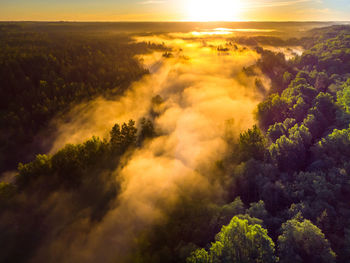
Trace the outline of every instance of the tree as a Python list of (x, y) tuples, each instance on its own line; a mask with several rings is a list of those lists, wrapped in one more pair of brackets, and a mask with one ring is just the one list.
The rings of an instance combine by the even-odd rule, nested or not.
[(131, 120), (127, 123), (129, 124), (124, 123), (120, 128), (119, 124), (116, 124), (112, 129), (110, 133), (110, 143), (112, 150), (115, 154), (120, 155), (124, 153), (131, 146), (136, 144), (137, 134), (137, 130), (135, 126), (135, 121)]
[(274, 142), (283, 135), (286, 135), (287, 131), (287, 130), (284, 124), (282, 123), (275, 123), (275, 124), (270, 126), (267, 132), (267, 136), (269, 137), (272, 142)]
[(301, 222), (296, 219), (292, 219), (282, 225), (282, 234), (278, 238), (278, 250), (280, 261), (282, 263), (330, 263), (335, 262), (336, 255), (332, 250), (328, 241), (320, 229), (308, 220), (305, 220)]
[(315, 88), (320, 91), (324, 92), (326, 91), (329, 84), (329, 79), (328, 75), (324, 72), (320, 72), (319, 74), (318, 72), (315, 83)]
[(311, 144), (312, 136), (308, 129), (305, 125), (299, 125), (297, 124), (293, 127), (288, 130), (289, 136), (284, 135), (277, 139), (276, 142), (270, 145), (269, 150), (271, 161), (277, 165), (281, 170), (286, 171), (294, 171), (299, 169), (303, 167), (306, 162), (305, 157), (306, 159), (307, 150)]
[[(308, 84), (305, 79), (300, 79), (296, 78), (289, 86), (286, 90), (284, 90), (281, 96), (285, 99), (291, 101), (293, 104), (297, 102), (299, 98), (302, 98), (305, 103), (309, 105), (310, 104), (311, 104), (314, 99), (317, 95), (318, 93), (316, 89)], [(300, 82), (304, 84), (299, 84)], [(302, 80), (304, 81), (299, 81)]]
[(140, 122), (140, 127), (141, 125), (140, 132), (138, 138), (138, 144), (140, 145), (142, 144), (144, 140), (152, 138), (156, 135), (155, 131), (154, 126), (151, 120), (144, 118), (142, 118)]
[(242, 162), (247, 161), (250, 159), (263, 160), (264, 158), (265, 149), (266, 145), (266, 140), (264, 136), (260, 130), (255, 124), (252, 129), (247, 129), (249, 130), (245, 132), (240, 135), (239, 144), (239, 149), (240, 161)]
[(314, 115), (318, 121), (320, 121), (323, 127), (327, 127), (335, 121), (337, 107), (332, 96), (328, 93), (324, 93), (322, 92), (317, 95), (317, 96), (313, 102), (313, 108), (310, 109), (309, 113)]
[(237, 217), (233, 217), (231, 221), (227, 226), (223, 226), (221, 230), (216, 237), (216, 242), (212, 243), (209, 252), (202, 249), (199, 249), (193, 252), (187, 260), (188, 263), (206, 262), (215, 263), (227, 263), (231, 262), (240, 263), (254, 263), (258, 262), (265, 263), (272, 263), (277, 261), (277, 260), (274, 254), (275, 250), (273, 241), (267, 234), (267, 230), (256, 224), (252, 225), (245, 219), (241, 219)]
[(259, 202), (252, 203), (251, 202), (250, 207), (247, 211), (250, 216), (264, 220), (268, 215), (268, 213), (266, 209), (265, 210), (265, 205), (264, 201), (260, 200)]
[(110, 133), (110, 143), (112, 147), (116, 149), (120, 149), (122, 146), (122, 138), (121, 133), (120, 126), (119, 124), (115, 124), (112, 129)]
[(303, 121), (303, 124), (307, 127), (312, 135), (313, 138), (316, 139), (320, 137), (322, 135), (324, 128), (320, 120), (316, 119), (315, 115), (309, 113)]
[(297, 122), (298, 122), (302, 121), (307, 113), (308, 109), (309, 109), (309, 105), (306, 103), (302, 97), (299, 97), (297, 101), (293, 106), (292, 110), (291, 110), (293, 115)]
[(288, 86), (292, 79), (292, 74), (290, 72), (286, 71), (283, 75), (283, 84), (286, 86)]
[(344, 109), (346, 113), (350, 113), (350, 77), (345, 84), (343, 86), (343, 90), (342, 90), (337, 93), (337, 103)]
[(301, 124), (300, 127), (297, 123), (296, 125), (289, 129), (289, 138), (294, 141), (300, 141), (305, 147), (309, 147), (311, 145), (312, 137), (311, 133), (310, 133), (308, 128), (305, 125)]
[(135, 121), (131, 120), (129, 120), (128, 124), (124, 123), (122, 126), (121, 133), (122, 139), (123, 137), (124, 145), (122, 146), (126, 147), (123, 149), (125, 149), (130, 146), (136, 142), (137, 134), (137, 130), (135, 127)]
[(269, 150), (270, 157), (273, 163), (279, 167), (283, 171), (294, 171), (299, 169), (304, 165), (305, 159), (306, 150), (304, 146), (301, 141), (294, 141), (284, 135), (283, 135), (275, 143), (270, 145)]
[(349, 160), (350, 154), (350, 127), (349, 129), (339, 130), (335, 129), (332, 133), (325, 137), (320, 140), (312, 149), (315, 158), (323, 160), (329, 160), (333, 162), (333, 164), (338, 164), (343, 163)]
[(193, 252), (192, 252), (190, 257), (187, 258), (186, 262), (189, 263), (209, 263), (210, 261), (210, 259), (208, 253), (205, 249), (198, 249)]
[(256, 116), (257, 120), (258, 120), (261, 127), (266, 130), (268, 127), (276, 122), (281, 122), (286, 118), (288, 117), (289, 113), (289, 104), (288, 100), (283, 97), (282, 97), (277, 94), (273, 94), (269, 96), (269, 97), (259, 104), (257, 109)]
[(18, 168), (18, 172), (19, 172), (16, 178), (16, 182), (20, 187), (24, 186), (29, 182), (36, 177), (45, 176), (51, 173), (51, 165), (50, 158), (46, 155), (42, 155), (38, 154), (33, 162), (26, 164), (19, 163)]

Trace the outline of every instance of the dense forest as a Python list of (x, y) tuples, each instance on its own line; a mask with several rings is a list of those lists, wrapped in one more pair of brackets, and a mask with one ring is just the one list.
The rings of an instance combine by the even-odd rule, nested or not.
[(16, 168), (18, 161), (27, 161), (33, 158), (34, 154), (47, 149), (40, 149), (40, 139), (34, 137), (47, 128), (50, 120), (57, 115), (62, 114), (73, 105), (85, 100), (90, 100), (98, 95), (108, 97), (115, 95), (122, 94), (130, 84), (148, 73), (134, 56), (158, 49), (165, 49), (165, 47), (144, 43), (130, 43), (129, 35), (111, 34), (103, 34), (95, 29), (87, 28), (86, 30), (76, 29), (72, 26), (67, 29), (57, 26), (42, 27), (40, 23), (36, 26), (25, 24), (12, 24), (2, 23), (0, 27), (0, 96), (0, 168), (0, 172)]
[[(282, 45), (289, 40), (263, 37), (245, 37), (236, 40), (255, 49), (260, 55), (258, 62), (245, 72), (253, 75), (257, 68), (271, 79), (271, 87), (255, 112), (257, 124), (234, 140), (228, 141), (229, 148), (225, 156), (214, 164), (212, 183), (219, 184), (224, 190), (224, 195), (193, 190), (182, 194), (174, 206), (166, 208), (166, 220), (147, 229), (135, 241), (133, 251), (125, 261), (130, 262), (169, 262), (208, 263), (219, 262), (346, 263), (350, 257), (350, 177), (350, 26), (334, 26), (309, 31), (307, 37), (292, 40), (293, 44), (302, 43), (306, 49), (302, 55), (287, 61), (283, 54), (263, 49), (266, 42)], [(80, 234), (101, 221), (121, 192), (122, 179), (118, 177), (118, 168), (124, 165), (132, 153), (143, 147), (144, 143), (161, 135), (154, 126), (154, 119), (144, 119), (114, 125), (107, 139), (94, 137), (82, 144), (68, 145), (53, 155), (38, 155), (32, 162), (19, 164), (17, 174), (13, 182), (0, 184), (0, 262), (29, 262), (43, 244), (50, 242), (67, 229), (74, 235)], [(1, 166), (4, 170), (23, 157), (24, 149), (53, 116), (67, 109), (70, 105), (97, 95), (123, 92), (132, 82), (147, 73), (134, 58), (135, 54), (144, 53), (151, 49), (167, 49), (162, 46), (147, 44), (129, 44), (127, 37), (111, 36), (92, 41), (88, 38), (46, 33), (24, 33), (19, 29), (0, 25), (1, 141)], [(153, 99), (154, 108), (163, 102), (159, 95)], [(47, 257), (45, 262), (62, 262), (57, 254), (55, 259)]]

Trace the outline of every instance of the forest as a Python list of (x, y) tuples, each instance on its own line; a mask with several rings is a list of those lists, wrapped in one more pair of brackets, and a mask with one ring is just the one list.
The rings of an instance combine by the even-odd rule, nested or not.
[(27, 161), (33, 158), (35, 152), (46, 151), (45, 146), (40, 145), (40, 140), (35, 138), (40, 132), (48, 128), (50, 120), (57, 114), (63, 114), (70, 106), (82, 101), (91, 99), (97, 95), (103, 95), (108, 97), (112, 94), (122, 94), (132, 82), (137, 80), (148, 73), (134, 57), (138, 54), (143, 54), (156, 49), (165, 49), (165, 47), (144, 43), (130, 44), (128, 35), (103, 34), (98, 31), (90, 29), (84, 30), (74, 30), (74, 26), (67, 29), (47, 27), (40, 27), (40, 23), (33, 26), (25, 24), (10, 24), (2, 23), (0, 27), (0, 83), (1, 87), (0, 102), (0, 146), (0, 173), (17, 167), (18, 161)]
[[(350, 103), (350, 26), (333, 26), (309, 30), (302, 37), (282, 38), (275, 36), (241, 36), (226, 40), (254, 50), (259, 56), (257, 62), (243, 70), (244, 74), (254, 77), (257, 88), (263, 85), (257, 71), (270, 79), (270, 85), (254, 112), (256, 124), (234, 137), (226, 138), (227, 149), (222, 156), (209, 165), (211, 175), (205, 178), (209, 184), (218, 187), (211, 191), (194, 186), (198, 181), (185, 186), (178, 185), (179, 193), (169, 206), (162, 198), (155, 200), (162, 209), (162, 219), (144, 227), (139, 223), (136, 237), (130, 236), (132, 247), (125, 245), (124, 240), (113, 243), (113, 238), (106, 240), (94, 252), (86, 253), (90, 229), (96, 229), (96, 235), (104, 235), (99, 225), (115, 207), (122, 206), (126, 180), (121, 174), (132, 158), (147, 145), (165, 134), (156, 125), (163, 99), (161, 95), (152, 97), (152, 113), (142, 118), (114, 124), (107, 138), (94, 137), (80, 144), (69, 144), (55, 153), (47, 155), (38, 141), (38, 136), (48, 136), (52, 117), (64, 115), (72, 105), (100, 96), (120, 96), (126, 92), (131, 83), (151, 73), (137, 60), (136, 55), (172, 51), (167, 45), (147, 42), (130, 42), (130, 35), (62, 30), (29, 29), (23, 24), (0, 24), (0, 124), (0, 172), (17, 168), (15, 177), (0, 184), (0, 262), (127, 262), (148, 263), (164, 262), (211, 263), (217, 262), (346, 263), (350, 258)], [(276, 46), (299, 45), (304, 47), (303, 53), (287, 61), (284, 54), (265, 49), (266, 44)], [(123, 225), (112, 233), (116, 236), (121, 232), (132, 233), (130, 229), (123, 229)], [(71, 251), (68, 258), (61, 254), (67, 250)], [(122, 256), (113, 249), (127, 251)], [(158, 189), (151, 188), (152, 192), (162, 191), (161, 184)]]

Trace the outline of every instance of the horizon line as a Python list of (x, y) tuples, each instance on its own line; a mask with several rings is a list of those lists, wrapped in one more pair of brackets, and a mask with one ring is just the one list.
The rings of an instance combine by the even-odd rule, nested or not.
[(241, 20), (223, 21), (217, 20), (219, 21), (202, 21), (180, 20), (163, 20), (165, 21), (157, 20), (154, 21), (150, 20), (143, 20), (145, 21), (139, 20), (0, 20), (0, 23), (16, 23), (20, 22), (41, 23), (252, 23), (256, 22), (267, 23), (292, 23), (290, 22), (297, 23), (350, 23), (350, 20)]

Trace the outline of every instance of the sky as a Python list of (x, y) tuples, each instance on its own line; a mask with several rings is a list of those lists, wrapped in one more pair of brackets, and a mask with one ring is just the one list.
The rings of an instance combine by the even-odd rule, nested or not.
[(350, 21), (350, 0), (0, 0), (0, 21), (15, 21), (19, 20), (32, 21), (300, 21)]

